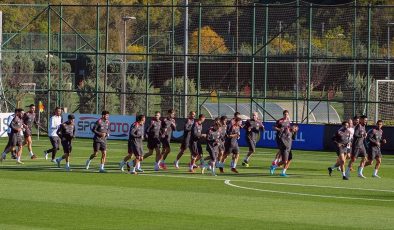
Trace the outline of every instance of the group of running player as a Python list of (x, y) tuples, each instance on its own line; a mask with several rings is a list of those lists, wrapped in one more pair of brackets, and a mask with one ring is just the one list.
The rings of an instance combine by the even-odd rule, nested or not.
[[(338, 130), (333, 138), (337, 148), (337, 155), (338, 157), (336, 163), (332, 166), (327, 168), (330, 176), (335, 169), (342, 171), (342, 178), (348, 181), (353, 164), (357, 158), (361, 158), (360, 164), (358, 168), (358, 177), (365, 178), (363, 171), (365, 166), (372, 165), (374, 160), (376, 160), (375, 168), (371, 177), (380, 178), (378, 171), (380, 167), (382, 159), (381, 145), (386, 143), (386, 139), (383, 138), (383, 120), (378, 120), (375, 127), (366, 132), (366, 127), (368, 120), (367, 116), (363, 115), (359, 117), (358, 116), (343, 122), (342, 127)], [(345, 164), (347, 159), (350, 159), (347, 167), (345, 171)]]
[[(242, 162), (242, 166), (249, 167), (249, 161), (256, 148), (256, 143), (260, 132), (264, 130), (264, 126), (256, 111), (251, 118), (243, 122), (239, 112), (235, 112), (233, 118), (229, 119), (225, 116), (217, 117), (208, 131), (204, 132), (202, 126), (205, 120), (205, 114), (200, 114), (196, 119), (196, 113), (192, 111), (185, 121), (183, 139), (178, 155), (173, 163), (175, 168), (179, 169), (179, 161), (188, 148), (191, 154), (189, 165), (189, 172), (194, 173), (196, 169), (200, 168), (202, 174), (207, 168), (216, 177), (216, 167), (223, 173), (226, 159), (231, 155), (230, 171), (238, 174), (237, 165), (240, 153), (238, 142), (240, 135), (240, 131), (243, 127), (246, 132), (246, 141), (250, 149)], [(170, 108), (166, 118), (161, 118), (160, 112), (156, 112), (145, 129), (146, 115), (138, 115), (135, 122), (131, 124), (128, 142), (128, 153), (119, 164), (120, 169), (123, 173), (126, 167), (129, 173), (134, 174), (142, 172), (141, 163), (155, 152), (154, 171), (167, 170), (166, 160), (171, 150), (170, 143), (173, 131), (176, 130), (175, 111)], [(376, 158), (376, 165), (373, 177), (379, 177), (377, 173), (380, 166), (382, 156), (379, 146), (387, 142), (382, 137), (382, 121), (377, 121), (377, 126), (366, 133), (365, 128), (367, 121), (366, 115), (342, 123), (342, 127), (337, 132), (333, 139), (337, 146), (338, 161), (328, 169), (330, 177), (335, 168), (339, 168), (343, 175), (343, 179), (348, 180), (353, 163), (358, 157), (362, 157), (358, 171), (358, 175), (363, 178), (363, 167), (372, 164)], [(62, 109), (57, 107), (49, 122), (49, 130), (48, 134), (52, 147), (43, 153), (46, 160), (51, 153), (51, 161), (60, 166), (62, 159), (66, 161), (66, 170), (70, 171), (70, 155), (72, 151), (72, 141), (75, 136), (75, 115), (69, 114), (67, 122), (62, 122)], [(35, 106), (30, 104), (28, 112), (24, 113), (22, 109), (16, 109), (14, 114), (9, 117), (9, 141), (0, 159), (2, 162), (6, 157), (7, 152), (15, 152), (15, 159), (18, 164), (23, 164), (21, 157), (23, 145), (27, 145), (31, 159), (35, 159), (36, 155), (32, 151), (32, 127), (34, 123), (38, 124), (35, 113)], [(276, 122), (274, 126), (278, 151), (269, 171), (272, 176), (276, 168), (284, 167), (279, 176), (287, 176), (286, 172), (290, 165), (292, 158), (292, 143), (298, 131), (298, 125), (291, 123), (289, 112), (284, 109), (283, 117)], [(89, 169), (91, 161), (101, 152), (101, 160), (99, 172), (106, 172), (104, 168), (107, 154), (107, 139), (109, 135), (109, 111), (103, 111), (100, 118), (95, 123), (92, 129), (93, 135), (93, 152), (87, 160), (85, 167)], [(60, 157), (56, 158), (56, 154), (61, 144), (65, 153)], [(202, 144), (206, 142), (206, 150), (209, 156), (203, 156)], [(143, 142), (146, 138), (148, 151), (144, 155)], [(346, 171), (344, 166), (347, 158), (351, 158)]]

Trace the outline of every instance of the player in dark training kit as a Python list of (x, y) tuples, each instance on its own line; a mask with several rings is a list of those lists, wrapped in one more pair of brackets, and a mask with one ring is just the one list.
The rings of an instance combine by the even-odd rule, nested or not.
[(66, 168), (65, 166), (66, 171), (70, 171), (70, 155), (72, 151), (72, 141), (75, 136), (75, 125), (74, 120), (75, 122), (75, 116), (71, 114), (69, 115), (68, 116), (68, 121), (62, 123), (57, 131), (57, 134), (60, 138), (64, 153), (64, 155), (56, 159), (57, 166), (60, 168), (60, 164), (63, 159), (67, 160), (66, 161)]
[(8, 152), (11, 152), (12, 156), (12, 159), (16, 159), (16, 149), (15, 149), (11, 147), (12, 141), (11, 137), (12, 133), (11, 123), (15, 116), (16, 110), (15, 108), (15, 112), (9, 116), (8, 115), (7, 122), (7, 126), (8, 126), (7, 130), (8, 140), (7, 144), (4, 149), (3, 153), (1, 155), (0, 162), (1, 162), (6, 159), (6, 156)]
[(15, 110), (15, 116), (12, 121), (10, 125), (11, 129), (11, 133), (10, 140), (11, 140), (10, 147), (12, 149), (18, 147), (16, 154), (16, 163), (19, 164), (23, 164), (22, 160), (21, 162), (21, 157), (23, 145), (23, 134), (22, 129), (26, 127), (22, 119), (23, 109), (19, 108)]
[(152, 118), (148, 127), (146, 130), (147, 141), (148, 153), (146, 153), (143, 157), (143, 159), (145, 159), (152, 155), (154, 150), (155, 150), (156, 154), (155, 164), (154, 166), (154, 170), (157, 171), (159, 170), (159, 163), (158, 163), (161, 157), (160, 150), (160, 144), (161, 146), (160, 139), (160, 135), (161, 123), (160, 116), (161, 116), (160, 112), (156, 111), (154, 117)]
[[(145, 115), (138, 115), (135, 122), (130, 126), (128, 144), (128, 155), (124, 157), (123, 161), (120, 162), (120, 168), (123, 173), (124, 169), (124, 165), (128, 164), (128, 168), (130, 168), (129, 174), (136, 174), (139, 170), (139, 165), (141, 160), (142, 162), (143, 154), (143, 149), (142, 144), (143, 146), (144, 130), (144, 126), (146, 118)], [(132, 157), (134, 155), (135, 158), (134, 161), (128, 162)]]
[(209, 164), (211, 171), (213, 176), (216, 176), (215, 167), (219, 150), (220, 139), (221, 133), (220, 127), (221, 127), (220, 121), (218, 118), (214, 123), (212, 127), (208, 130), (207, 135), (207, 144), (206, 149), (209, 154), (210, 161)]
[(247, 120), (245, 123), (244, 127), (246, 130), (246, 140), (249, 148), (249, 152), (248, 153), (245, 157), (242, 163), (243, 166), (249, 167), (249, 162), (250, 158), (255, 151), (256, 149), (256, 144), (257, 138), (260, 132), (260, 131), (264, 131), (264, 127), (262, 122), (259, 120), (257, 111), (256, 113), (254, 111), (252, 119)]
[(183, 141), (182, 142), (179, 153), (178, 154), (174, 163), (175, 168), (178, 169), (179, 167), (179, 161), (181, 157), (182, 157), (184, 153), (189, 147), (191, 134), (191, 130), (193, 125), (195, 121), (195, 117), (196, 113), (193, 111), (192, 110), (189, 114), (189, 116), (186, 120), (184, 127)]
[(378, 171), (380, 167), (382, 160), (381, 145), (387, 143), (386, 139), (383, 138), (383, 132), (382, 128), (383, 126), (383, 122), (382, 120), (378, 120), (375, 127), (367, 132), (367, 147), (368, 159), (366, 163), (365, 162), (365, 167), (371, 165), (375, 159), (376, 163), (374, 171), (372, 175), (372, 177), (379, 178)]
[(289, 158), (290, 156), (294, 133), (298, 132), (298, 126), (294, 125), (294, 126), (291, 125), (290, 120), (289, 112), (285, 109), (283, 112), (283, 118), (279, 119), (276, 123), (274, 127), (275, 130), (277, 131), (276, 136), (276, 140), (278, 147), (279, 150), (278, 155), (281, 160), (278, 164), (274, 164), (270, 166), (270, 175), (273, 175), (276, 168), (282, 165), (283, 165), (283, 170), (280, 176), (287, 177), (287, 176), (286, 172), (290, 164)]
[(32, 130), (33, 124), (38, 124), (36, 117), (35, 109), (35, 105), (34, 104), (30, 104), (32, 105), (29, 105), (29, 111), (26, 112), (23, 117), (23, 121), (25, 125), (25, 129), (23, 133), (24, 135), (24, 141), (23, 145), (27, 145), (27, 146), (30, 156), (31, 159), (35, 159), (37, 158), (32, 149)]
[(224, 154), (222, 157), (219, 169), (221, 173), (224, 173), (224, 162), (228, 155), (232, 154), (232, 160), (230, 164), (231, 170), (232, 172), (237, 173), (238, 173), (237, 169), (236, 168), (239, 157), (239, 149), (238, 140), (240, 136), (240, 131), (242, 119), (238, 116), (233, 119), (232, 119), (227, 127), (225, 143), (224, 142), (225, 149)]
[(202, 124), (205, 120), (205, 115), (201, 114), (200, 114), (197, 121), (195, 121), (192, 127), (191, 132), (190, 144), (189, 146), (191, 154), (191, 161), (189, 165), (189, 172), (194, 173), (195, 164), (198, 159), (202, 159), (203, 152), (201, 142), (203, 138), (206, 138), (206, 134), (202, 134)]
[(102, 113), (102, 117), (96, 121), (95, 125), (93, 126), (92, 131), (94, 133), (93, 142), (93, 153), (86, 162), (86, 169), (88, 170), (90, 166), (91, 160), (95, 158), (100, 150), (102, 154), (100, 167), (99, 170), (100, 173), (104, 173), (106, 172), (104, 168), (107, 152), (107, 139), (109, 135), (109, 112), (107, 111), (103, 111)]
[(359, 156), (360, 157), (362, 158), (360, 164), (358, 168), (358, 176), (361, 178), (366, 178), (363, 174), (363, 167), (366, 161), (366, 157), (367, 155), (365, 145), (364, 143), (367, 136), (366, 130), (365, 128), (367, 124), (368, 118), (364, 115), (360, 117), (360, 123), (356, 126), (355, 127), (352, 145), (351, 159), (350, 159), (347, 170), (346, 171), (346, 176), (349, 177), (350, 175), (350, 170), (352, 166), (352, 165), (356, 160)]
[[(351, 133), (349, 129), (349, 123), (348, 121), (344, 121), (341, 128), (337, 131), (333, 139), (334, 143), (336, 144), (337, 150), (337, 154), (339, 161), (339, 166), (342, 173), (343, 180), (348, 180), (348, 177), (346, 176), (345, 169), (345, 165), (347, 154), (347, 146), (349, 145), (351, 138)], [(333, 171), (331, 167), (328, 168), (329, 173), (330, 177)]]
[(224, 145), (226, 136), (227, 126), (227, 116), (221, 116), (220, 119), (220, 135), (218, 149), (218, 153), (216, 166), (217, 168), (221, 166), (220, 160), (224, 154), (225, 149)]
[(162, 148), (161, 157), (159, 161), (159, 166), (163, 169), (167, 169), (165, 162), (166, 159), (171, 150), (170, 145), (171, 138), (172, 136), (172, 132), (175, 131), (176, 127), (175, 119), (175, 112), (173, 109), (169, 109), (171, 110), (168, 110), (168, 116), (162, 120), (160, 134), (161, 132), (161, 138)]

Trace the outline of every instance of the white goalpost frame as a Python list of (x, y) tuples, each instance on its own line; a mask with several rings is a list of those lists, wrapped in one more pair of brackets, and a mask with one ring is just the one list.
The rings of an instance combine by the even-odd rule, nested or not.
[[(375, 123), (379, 120), (378, 115), (379, 117), (379, 83), (385, 83), (383, 82), (392, 83), (394, 84), (394, 80), (376, 80), (375, 91)], [(390, 94), (390, 88), (388, 85), (388, 98)]]

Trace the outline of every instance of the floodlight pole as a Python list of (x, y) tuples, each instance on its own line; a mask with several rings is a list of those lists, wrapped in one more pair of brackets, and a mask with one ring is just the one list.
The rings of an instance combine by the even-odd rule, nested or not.
[(124, 28), (123, 33), (124, 31), (123, 44), (123, 63), (122, 80), (121, 99), (121, 114), (124, 115), (125, 115), (126, 111), (126, 83), (127, 85), (126, 76), (127, 69), (126, 50), (127, 52), (126, 43), (126, 37), (127, 29), (126, 25), (127, 21), (131, 20), (135, 20), (137, 18), (130, 16), (124, 16), (122, 17)]

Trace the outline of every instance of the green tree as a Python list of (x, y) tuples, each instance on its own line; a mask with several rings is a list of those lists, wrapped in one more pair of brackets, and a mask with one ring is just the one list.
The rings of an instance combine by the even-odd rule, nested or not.
[[(127, 84), (127, 88), (126, 105), (126, 109), (127, 113), (132, 114), (143, 114), (147, 111), (145, 109), (146, 107), (146, 97), (145, 93), (146, 89), (146, 77), (139, 77), (132, 75), (128, 75)], [(148, 113), (151, 114), (154, 112), (154, 106), (157, 102), (157, 96), (148, 96), (149, 106)], [(150, 82), (148, 84), (148, 93), (154, 93), (154, 89)]]
[[(184, 93), (184, 82), (183, 77), (176, 77), (175, 82), (174, 94), (172, 97), (172, 78), (164, 82), (160, 89), (160, 93), (167, 95), (162, 96), (161, 103), (161, 111), (165, 114), (169, 109), (175, 109), (178, 113), (182, 110), (183, 106), (184, 98), (183, 96), (176, 96)], [(196, 96), (187, 96), (187, 111), (196, 111)], [(188, 95), (196, 95), (197, 91), (196, 84), (193, 79), (188, 79)], [(174, 108), (173, 108), (172, 104), (174, 98)]]

